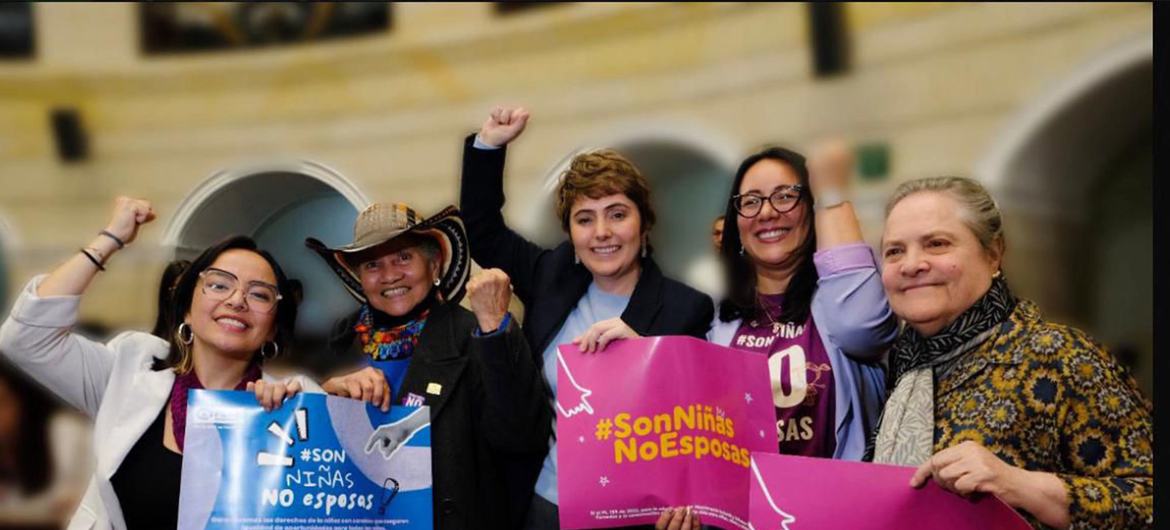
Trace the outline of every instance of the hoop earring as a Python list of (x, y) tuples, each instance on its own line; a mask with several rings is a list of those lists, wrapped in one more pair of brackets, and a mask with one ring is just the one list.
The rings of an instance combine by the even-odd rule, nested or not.
[(648, 236), (644, 236), (642, 239), (641, 250), (641, 258), (646, 258), (648, 253), (647, 249), (648, 245)]
[[(194, 335), (188, 323), (184, 322), (177, 327), (176, 332), (176, 337), (178, 338), (179, 342), (185, 345), (190, 345), (193, 343)], [(183, 337), (184, 329), (186, 329), (187, 333), (187, 337)]]
[(433, 285), (437, 287), (438, 286), (441, 284), (441, 279), (442, 278), (436, 277), (433, 282)]
[[(278, 356), (280, 348), (278, 343), (274, 341), (270, 341), (263, 344), (260, 350), (261, 357), (266, 360), (274, 358)], [(271, 344), (273, 349), (271, 355), (266, 351), (266, 347)]]
[(745, 254), (745, 248), (741, 245), (739, 249), (738, 253), (740, 256), (744, 256)]
[(1002, 277), (1002, 272), (1001, 270), (997, 270), (992, 276), (992, 278), (997, 279)]
[(575, 251), (574, 254), (574, 263), (578, 265), (581, 264), (581, 261), (578, 254)]
[[(180, 375), (188, 373), (193, 369), (193, 357), (190, 346), (193, 342), (194, 336), (189, 324), (183, 321), (175, 331), (176, 349), (179, 351), (180, 357), (174, 369)], [(187, 331), (187, 337), (183, 338), (183, 333), (184, 327)]]

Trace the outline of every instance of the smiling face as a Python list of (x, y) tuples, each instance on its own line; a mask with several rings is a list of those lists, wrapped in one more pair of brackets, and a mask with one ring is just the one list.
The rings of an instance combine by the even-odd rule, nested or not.
[(427, 297), (439, 272), (438, 260), (429, 258), (417, 239), (398, 237), (376, 248), (370, 253), (355, 260), (363, 292), (372, 307), (392, 316), (405, 316)]
[[(276, 334), (275, 322), (276, 310), (266, 311), (261, 309), (265, 296), (275, 297), (277, 281), (275, 273), (264, 258), (252, 251), (241, 249), (230, 249), (219, 255), (197, 282), (190, 308), (183, 321), (189, 324), (194, 337), (194, 355), (201, 355), (205, 352), (214, 352), (238, 359), (249, 359), (265, 342), (273, 340)], [(234, 286), (230, 284), (233, 276), (235, 281)], [(274, 305), (276, 300), (268, 300)]]
[(887, 218), (882, 241), (882, 280), (893, 311), (923, 336), (932, 336), (970, 307), (990, 288), (993, 275), (999, 268), (1002, 255), (1001, 241), (993, 251), (985, 249), (970, 228), (963, 222), (961, 205), (945, 192), (925, 191), (909, 195), (895, 205)]
[(612, 286), (633, 286), (637, 279), (640, 268), (639, 258), (642, 246), (642, 224), (638, 208), (625, 194), (614, 194), (596, 199), (581, 197), (571, 207), (569, 229), (571, 240), (578, 257), (599, 283)]
[[(802, 199), (792, 210), (779, 214), (768, 200), (764, 200), (760, 213), (752, 218), (737, 214), (736, 220), (743, 248), (756, 268), (779, 269), (792, 267), (794, 254), (807, 237), (809, 229), (808, 203)], [(768, 198), (778, 187), (801, 185), (799, 175), (788, 165), (775, 159), (765, 158), (752, 165), (745, 173), (737, 193), (741, 194), (754, 193)]]

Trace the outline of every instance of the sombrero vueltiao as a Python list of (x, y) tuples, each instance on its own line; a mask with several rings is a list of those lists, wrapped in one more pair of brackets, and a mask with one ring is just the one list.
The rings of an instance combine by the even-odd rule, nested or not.
[(349, 293), (362, 303), (367, 302), (361, 287), (360, 279), (345, 258), (382, 244), (406, 233), (422, 234), (432, 237), (439, 243), (441, 258), (439, 293), (444, 301), (458, 303), (464, 294), (470, 270), (470, 261), (468, 239), (464, 225), (457, 208), (449, 206), (433, 216), (422, 220), (413, 209), (402, 203), (374, 203), (360, 213), (355, 221), (353, 243), (335, 248), (330, 248), (315, 238), (306, 238), (305, 244), (323, 258), (333, 271), (340, 277)]

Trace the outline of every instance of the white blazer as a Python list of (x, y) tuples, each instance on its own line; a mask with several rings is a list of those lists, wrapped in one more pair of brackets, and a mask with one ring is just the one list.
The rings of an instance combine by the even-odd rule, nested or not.
[[(169, 397), (175, 376), (172, 370), (153, 371), (151, 367), (155, 359), (165, 358), (169, 351), (169, 343), (149, 333), (133, 331), (122, 332), (105, 345), (70, 332), (77, 318), (80, 296), (37, 297), (36, 290), (44, 274), (32, 279), (20, 293), (9, 316), (0, 328), (0, 353), (62, 399), (95, 420), (93, 430), (95, 471), (80, 505), (68, 525), (68, 530), (123, 529), (127, 526), (110, 480), (130, 450), (155, 419)], [(300, 379), (306, 392), (322, 392), (318, 385), (304, 376), (294, 376)], [(265, 372), (263, 380), (274, 381), (279, 380)]]

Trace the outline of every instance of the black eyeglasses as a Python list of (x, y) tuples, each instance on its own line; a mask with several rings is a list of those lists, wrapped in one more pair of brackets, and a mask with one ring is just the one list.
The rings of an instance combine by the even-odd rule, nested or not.
[(734, 195), (731, 199), (731, 204), (741, 217), (750, 218), (757, 216), (762, 210), (765, 200), (769, 202), (774, 210), (778, 213), (785, 213), (794, 209), (799, 202), (805, 188), (801, 185), (779, 186), (767, 197), (755, 192)]

